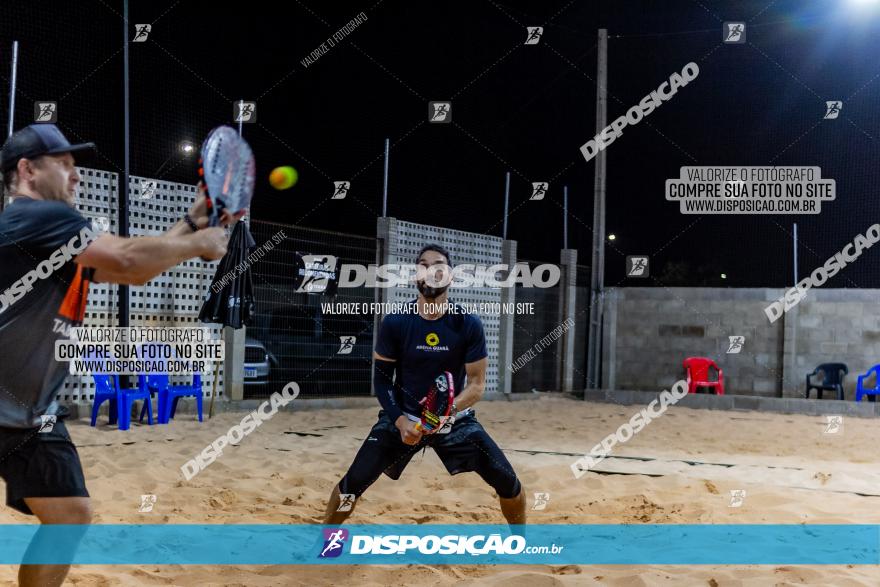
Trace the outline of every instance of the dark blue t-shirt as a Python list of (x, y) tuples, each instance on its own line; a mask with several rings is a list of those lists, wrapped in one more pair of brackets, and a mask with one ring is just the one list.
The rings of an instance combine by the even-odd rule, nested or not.
[(427, 393), (435, 377), (447, 370), (453, 375), (456, 396), (463, 390), (466, 382), (466, 364), (481, 360), (488, 355), (483, 327), (478, 315), (465, 313), (460, 306), (454, 306), (454, 311), (446, 313), (437, 320), (428, 320), (415, 313), (415, 301), (410, 304), (411, 313), (398, 313), (386, 315), (380, 326), (375, 350), (381, 356), (395, 360), (395, 397), (397, 404), (403, 411), (413, 415), (421, 414), (421, 409), (418, 403)]

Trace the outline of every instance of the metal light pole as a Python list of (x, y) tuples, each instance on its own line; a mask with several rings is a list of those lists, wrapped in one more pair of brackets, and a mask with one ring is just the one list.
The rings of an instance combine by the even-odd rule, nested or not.
[(563, 248), (568, 250), (568, 187), (566, 184), (563, 188), (563, 200), (564, 198), (563, 207), (564, 216), (563, 221)]
[[(124, 165), (119, 187), (119, 197), (118, 224), (120, 237), (129, 237), (129, 196), (130, 188), (129, 184), (130, 164), (130, 116), (129, 75), (129, 0), (123, 0), (123, 82), (124, 104)], [(121, 284), (118, 287), (118, 314), (120, 327), (126, 327), (130, 325), (129, 307), (129, 286)]]
[(10, 81), (9, 108), (7, 138), (13, 134), (14, 126), (15, 99), (17, 80), (18, 48), (18, 41), (13, 41), (12, 50), (11, 72)]
[(387, 218), (387, 204), (388, 194), (389, 172), (390, 146), (390, 139), (385, 138), (384, 161), (383, 188), (383, 195), (382, 216)]
[[(606, 170), (606, 151), (601, 149), (594, 159), (595, 163), (592, 260), (591, 267), (591, 284), (590, 315), (588, 327), (587, 366), (587, 388), (599, 388), (601, 371), (602, 305), (603, 301), (604, 271)], [(598, 29), (596, 128), (598, 134), (607, 125), (607, 29)]]
[[(18, 41), (13, 41), (12, 50), (10, 85), (8, 121), (8, 127), (7, 138), (13, 134), (14, 126), (15, 99), (17, 80), (18, 46)], [(7, 195), (4, 189), (0, 189), (0, 212), (4, 211)]]
[(509, 201), (510, 177), (510, 172), (506, 172), (505, 180), (504, 201), (504, 207), (503, 228), (502, 237), (505, 241), (507, 238), (508, 217)]

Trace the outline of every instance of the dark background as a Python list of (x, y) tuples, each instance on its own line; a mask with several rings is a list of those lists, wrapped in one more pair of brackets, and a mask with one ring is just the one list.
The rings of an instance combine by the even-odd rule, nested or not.
[[(59, 125), (71, 140), (95, 140), (100, 153), (80, 163), (120, 173), (123, 166), (123, 37), (134, 38), (134, 23), (152, 23), (148, 41), (130, 44), (131, 174), (194, 183), (194, 161), (180, 157), (175, 148), (185, 138), (198, 145), (211, 127), (232, 123), (233, 100), (257, 100), (257, 122), (243, 129), (257, 156), (259, 180), (251, 215), (258, 219), (372, 236), (381, 210), (383, 140), (392, 141), (389, 215), (402, 219), (501, 236), (505, 171), (512, 171), (508, 237), (518, 241), (520, 258), (557, 262), (562, 242), (562, 185), (570, 186), (570, 243), (584, 265), (590, 263), (594, 160), (586, 163), (577, 148), (595, 134), (596, 37), (599, 26), (609, 29), (609, 123), (691, 60), (700, 65), (699, 77), (608, 147), (607, 229), (618, 237), (607, 249), (606, 285), (680, 285), (783, 286), (792, 284), (792, 222), (798, 222), (800, 276), (804, 276), (877, 220), (880, 65), (880, 3), (871, 0), (722, 2), (709, 0), (496, 2), (481, 0), (418, 3), (400, 0), (374, 2), (258, 1), (230, 5), (189, 0), (131, 1), (127, 32), (119, 0), (83, 0), (79, 2), (1, 2), (0, 7), (0, 110), (5, 127), (11, 40), (21, 41), (15, 128), (31, 123), (34, 100), (59, 101)], [(820, 165), (823, 176), (837, 180), (837, 201), (825, 204), (819, 216), (686, 216), (664, 198), (664, 179), (677, 177), (682, 165), (770, 165)], [(825, 287), (880, 287), (879, 252), (870, 250)], [(368, 19), (307, 68), (300, 61), (361, 11)], [(268, 186), (267, 175), (276, 165), (294, 165), (301, 177), (294, 189), (279, 192)], [(624, 279), (624, 255), (651, 255), (653, 279)], [(427, 124), (428, 101), (452, 99), (453, 124)], [(747, 21), (745, 45), (722, 45), (722, 21)], [(334, 179), (353, 181), (347, 200), (329, 200)], [(528, 201), (532, 181), (551, 181), (549, 195), (542, 201)], [(838, 120), (822, 120), (826, 100), (844, 100)], [(544, 26), (539, 45), (525, 46), (526, 26)]]

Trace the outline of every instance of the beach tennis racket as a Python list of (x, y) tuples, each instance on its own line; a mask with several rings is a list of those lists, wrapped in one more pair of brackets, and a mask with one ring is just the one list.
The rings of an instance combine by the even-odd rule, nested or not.
[(433, 434), (440, 430), (448, 421), (454, 399), (454, 382), (452, 374), (446, 371), (434, 379), (426, 396), (419, 402), (422, 409), (420, 422), (415, 425), (426, 435)]
[(255, 180), (255, 159), (250, 147), (232, 127), (220, 126), (210, 132), (203, 143), (200, 152), (198, 173), (201, 181), (205, 187), (209, 220), (209, 226), (217, 226), (225, 209), (232, 214), (240, 212), (249, 206), (253, 195)]

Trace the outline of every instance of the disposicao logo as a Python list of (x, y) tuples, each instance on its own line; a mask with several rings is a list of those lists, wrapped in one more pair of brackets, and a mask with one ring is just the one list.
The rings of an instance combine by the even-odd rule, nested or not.
[(319, 554), (319, 558), (332, 558), (340, 556), (343, 551), (344, 542), (349, 538), (349, 531), (345, 529), (322, 529), (325, 541), (322, 550)]

